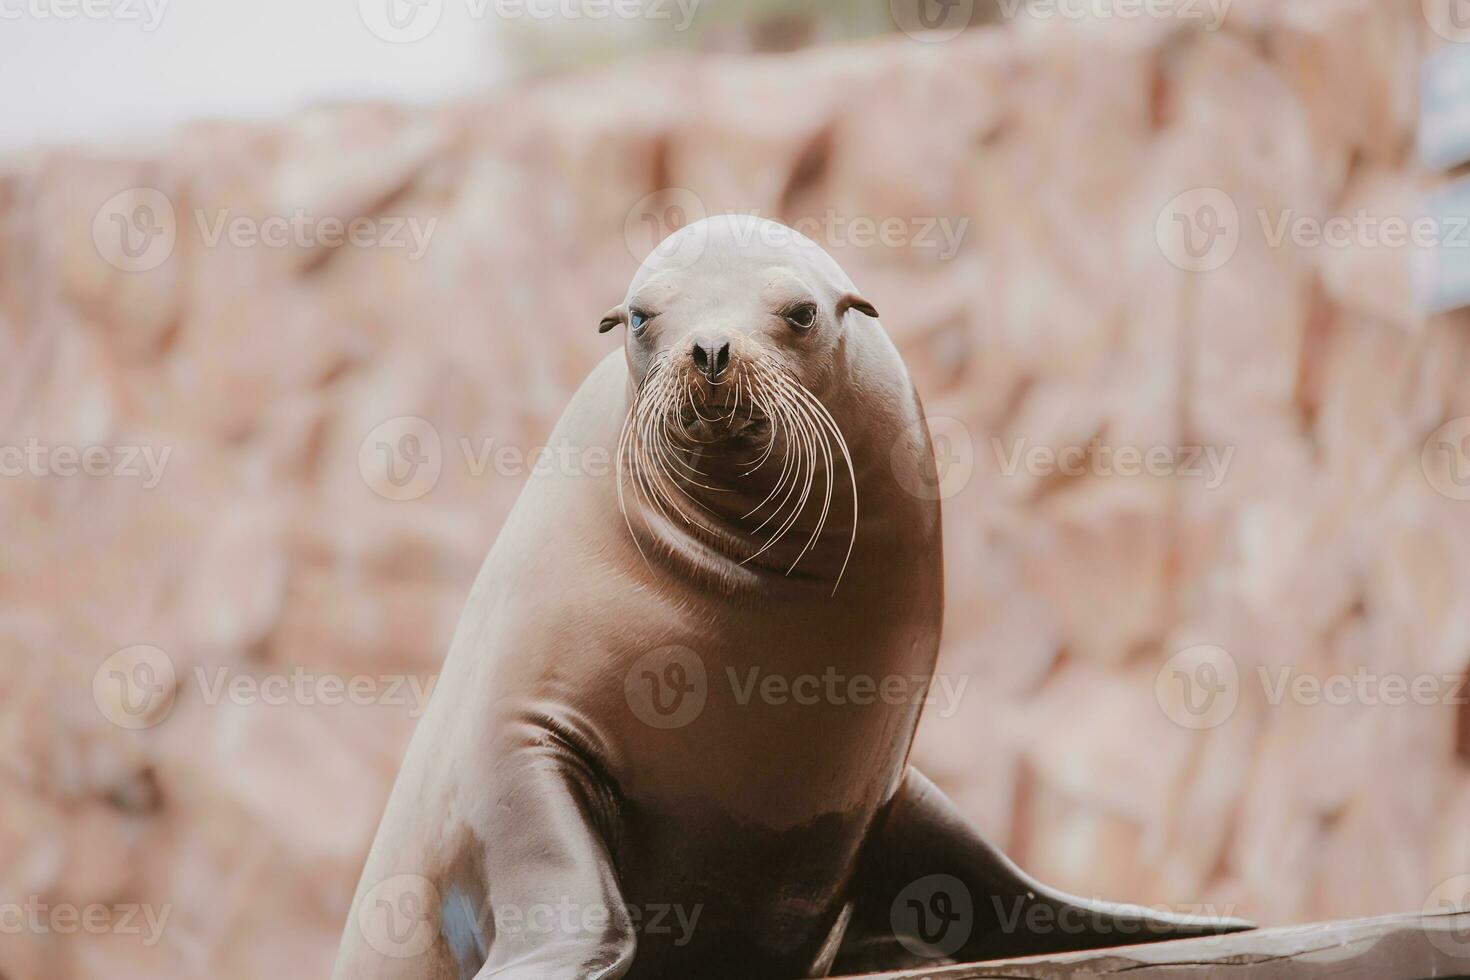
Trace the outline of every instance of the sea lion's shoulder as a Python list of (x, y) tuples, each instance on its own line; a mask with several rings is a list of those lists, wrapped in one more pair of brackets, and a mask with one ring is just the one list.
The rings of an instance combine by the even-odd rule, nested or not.
[(574, 392), (548, 439), (550, 446), (566, 441), (583, 448), (590, 444), (605, 444), (607, 449), (614, 449), (625, 411), (624, 403), (628, 374), (625, 356), (621, 350), (615, 350), (601, 359)]

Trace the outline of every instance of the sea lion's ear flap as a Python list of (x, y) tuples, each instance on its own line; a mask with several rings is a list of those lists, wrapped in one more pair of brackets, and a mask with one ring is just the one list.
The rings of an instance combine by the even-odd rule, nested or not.
[(853, 309), (875, 319), (879, 317), (878, 311), (871, 303), (857, 293), (847, 293), (838, 301), (836, 310), (839, 321), (849, 309)]
[(621, 304), (609, 310), (602, 318), (599, 324), (598, 333), (605, 333), (624, 322), (625, 313), (624, 308)]

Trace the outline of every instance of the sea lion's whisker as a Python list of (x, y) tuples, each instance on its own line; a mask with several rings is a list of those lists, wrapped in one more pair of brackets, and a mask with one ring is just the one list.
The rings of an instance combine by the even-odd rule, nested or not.
[[(682, 456), (681, 452), (699, 452), (688, 445), (680, 445), (684, 437), (672, 426), (673, 408), (672, 404), (668, 410), (657, 413), (650, 421), (651, 430), (656, 428), (657, 432), (652, 432), (657, 438), (659, 454), (665, 463), (671, 463), (675, 469), (703, 477), (709, 476), (705, 472)], [(710, 490), (720, 490), (724, 488), (713, 487), (691, 477), (683, 477), (690, 482)], [(692, 442), (700, 443), (699, 439)]]
[[(833, 507), (839, 453), (852, 483), (853, 516), (848, 548), (835, 583), (839, 586), (855, 547), (858, 513), (855, 469), (849, 448), (837, 422), (816, 396), (787, 371), (766, 358), (750, 360), (732, 376), (736, 394), (729, 408), (712, 417), (704, 415), (690, 379), (673, 369), (671, 357), (657, 357), (639, 387), (619, 437), (617, 456), (618, 505), (643, 557), (648, 560), (634, 531), (625, 493), (625, 472), (637, 498), (653, 513), (710, 531), (691, 511), (712, 511), (710, 505), (690, 491), (693, 487), (712, 492), (731, 492), (735, 488), (715, 485), (701, 465), (712, 441), (696, 438), (680, 421), (680, 405), (686, 404), (697, 420), (707, 423), (734, 423), (744, 398), (748, 403), (748, 421), (759, 412), (768, 423), (767, 437), (756, 457), (742, 464), (741, 477), (747, 477), (765, 465), (781, 444), (781, 469), (765, 497), (741, 516), (746, 520), (769, 508), (769, 512), (748, 534), (763, 541), (741, 564), (747, 563), (768, 552), (796, 527), (810, 508), (820, 468), (823, 483), (820, 505), (808, 536), (785, 571), (789, 576), (821, 539)], [(682, 495), (687, 504), (675, 502)]]
[[(801, 484), (800, 494), (795, 502), (789, 515), (772, 538), (770, 545), (782, 538), (797, 523), (804, 512), (815, 480), (816, 470), (816, 451), (818, 432), (808, 410), (804, 410), (800, 403), (788, 402), (788, 407), (793, 417), (799, 419), (800, 447), (799, 457), (805, 468), (805, 480)], [(788, 576), (795, 564), (787, 572)]]
[(665, 374), (664, 370), (671, 361), (671, 356), (654, 358), (644, 379), (637, 389), (619, 437), (615, 475), (619, 505), (629, 532), (640, 555), (651, 571), (652, 565), (633, 527), (627, 505), (624, 487), (624, 471), (629, 469), (635, 495), (647, 500), (651, 508), (658, 505), (647, 479), (646, 468), (640, 461), (646, 457), (646, 449), (638, 435), (643, 419), (661, 388)]
[(637, 429), (644, 482), (653, 504), (667, 521), (679, 520), (707, 531), (711, 530), (701, 521), (696, 519), (674, 499), (674, 492), (680, 494), (696, 507), (708, 511), (710, 507), (686, 490), (685, 484), (689, 483), (714, 491), (726, 491), (727, 488), (715, 487), (683, 474), (679, 470), (705, 474), (684, 460), (679, 449), (670, 438), (670, 421), (682, 397), (684, 388), (676, 388), (671, 378), (657, 387), (646, 408), (642, 411)]
[(834, 594), (850, 561), (855, 545), (859, 516), (859, 508), (855, 470), (850, 451), (840, 428), (824, 405), (807, 388), (794, 378), (788, 377), (784, 379), (795, 396), (804, 402), (817, 414), (817, 418), (836, 441), (847, 468), (852, 489), (853, 518), (849, 546), (832, 594)]
[[(812, 534), (788, 571), (793, 571), (800, 559), (819, 538), (826, 521), (829, 510), (834, 476), (828, 427), (815, 411), (810, 397), (800, 397), (789, 379), (772, 370), (768, 377), (770, 384), (788, 400), (792, 409), (798, 413), (803, 427), (803, 438), (807, 439), (806, 450), (814, 468), (816, 464), (814, 447), (820, 449), (823, 455), (822, 461), (827, 467), (823, 508)], [(805, 494), (797, 506), (804, 508), (806, 500)]]
[[(757, 512), (774, 498), (785, 485), (788, 475), (793, 470), (792, 447), (794, 443), (789, 433), (783, 442), (785, 450), (783, 455), (782, 468), (775, 484), (765, 498), (743, 515), (742, 519), (748, 518)], [(770, 392), (769, 388), (762, 384), (761, 389), (764, 403), (763, 409), (772, 421), (772, 440), (768, 449), (774, 446), (777, 421), (785, 415), (787, 419), (789, 431), (794, 432), (790, 424), (790, 417), (781, 401)], [(779, 512), (784, 503), (784, 498), (782, 504), (777, 507), (775, 512), (758, 526), (752, 533), (758, 532)]]
[[(693, 474), (707, 478), (708, 474), (684, 458), (682, 453), (694, 450), (679, 446), (677, 439), (671, 438), (671, 434), (677, 434), (672, 426), (673, 411), (678, 399), (673, 399), (667, 409), (657, 412), (650, 422), (650, 433), (661, 468), (678, 490), (698, 506), (708, 509), (705, 504), (689, 494), (682, 484), (686, 482), (713, 492), (729, 492), (729, 488), (715, 486), (684, 474)], [(679, 469), (686, 473), (678, 473)]]
[(699, 410), (693, 398), (693, 386), (690, 382), (686, 381), (685, 390), (689, 396), (689, 401), (691, 408), (696, 416), (702, 421), (708, 423), (719, 421), (719, 417), (705, 418)]
[(750, 467), (739, 474), (743, 478), (749, 476), (761, 468), (773, 453), (779, 431), (776, 417), (767, 404), (762, 404), (762, 400), (757, 395), (758, 374), (750, 379), (749, 393), (750, 411), (747, 421), (753, 420), (755, 410), (760, 407), (763, 417), (769, 423), (765, 447), (755, 459), (745, 461), (737, 465)]
[[(772, 513), (752, 531), (752, 535), (758, 534), (768, 524), (784, 512), (793, 494), (802, 483), (801, 476), (802, 466), (807, 463), (806, 448), (808, 443), (804, 428), (810, 423), (793, 412), (787, 399), (777, 397), (772, 400), (778, 411), (787, 418), (789, 432), (794, 438), (787, 439), (787, 460), (791, 465), (789, 471), (792, 475), (791, 484)], [(762, 554), (775, 544), (790, 526), (791, 520), (785, 520), (762, 547), (743, 561), (748, 562)], [(783, 486), (788, 468), (784, 467), (773, 494)], [(793, 518), (800, 516), (799, 502), (793, 513)]]
[(640, 407), (638, 425), (635, 431), (637, 442), (637, 454), (635, 458), (638, 464), (637, 473), (650, 509), (657, 510), (666, 520), (672, 520), (665, 505), (667, 494), (662, 484), (655, 479), (656, 474), (650, 447), (649, 430), (653, 421), (658, 418), (662, 403), (666, 400), (669, 389), (669, 383), (666, 377), (661, 377), (658, 385), (650, 388), (648, 400)]
[(669, 445), (667, 437), (667, 418), (675, 403), (671, 398), (668, 405), (660, 405), (650, 412), (643, 425), (644, 442), (651, 449), (646, 458), (651, 459), (650, 478), (656, 475), (663, 477), (655, 484), (661, 496), (686, 524), (703, 525), (691, 519), (675, 502), (669, 489), (670, 485), (696, 505), (700, 503), (684, 488), (683, 481), (670, 466), (671, 461), (675, 466), (688, 466), (677, 458), (677, 452)]
[[(742, 478), (748, 476), (761, 468), (774, 452), (777, 442), (784, 437), (780, 412), (772, 400), (768, 391), (758, 377), (752, 379), (751, 395), (752, 407), (759, 405), (769, 424), (769, 432), (765, 447), (759, 458), (746, 470), (741, 473)], [(784, 477), (779, 476), (776, 485), (767, 496), (744, 516), (748, 517), (770, 500), (784, 481)], [(783, 456), (783, 475), (789, 463), (787, 458)]]
[[(786, 451), (783, 457), (782, 474), (778, 476), (776, 485), (764, 501), (752, 509), (752, 513), (769, 501), (784, 484), (785, 476), (791, 464), (790, 455), (794, 432), (791, 428), (789, 410), (786, 405), (784, 397), (772, 391), (762, 375), (758, 375), (757, 379), (753, 379), (753, 393), (759, 385), (762, 411), (770, 421), (771, 427), (764, 453), (759, 463), (741, 475), (748, 475), (758, 469), (773, 452), (778, 438), (782, 439)], [(787, 421), (787, 429), (783, 430), (780, 423), (784, 417)]]
[[(800, 561), (819, 539), (830, 512), (834, 485), (833, 458), (830, 434), (814, 419), (811, 429), (820, 436), (819, 447), (822, 453), (824, 466), (824, 498), (822, 507), (812, 532), (804, 546), (788, 570), (789, 575)], [(809, 406), (803, 405), (803, 409), (810, 417), (811, 411)]]
[(678, 484), (662, 468), (663, 448), (658, 427), (677, 401), (673, 378), (665, 371), (657, 386), (650, 390), (649, 400), (642, 408), (639, 425), (636, 431), (639, 441), (640, 474), (650, 505), (669, 521), (675, 520), (671, 510), (687, 523), (692, 523), (679, 509), (668, 489), (667, 483)]
[[(806, 543), (788, 570), (788, 575), (792, 572), (801, 559), (814, 545), (819, 538), (830, 511), (834, 485), (833, 460), (830, 435), (813, 415), (811, 408), (799, 399), (796, 403), (811, 423), (811, 431), (820, 438), (816, 445), (821, 451), (825, 468), (824, 475), (824, 498), (822, 507), (813, 530)], [(776, 382), (781, 385), (782, 379), (776, 378)], [(801, 505), (805, 507), (805, 499)]]
[[(712, 419), (705, 419), (694, 405), (691, 381), (686, 378), (681, 389), (681, 397), (687, 394), (691, 409), (698, 418), (708, 423), (718, 420)], [(707, 445), (715, 440), (703, 440), (693, 437), (682, 424), (677, 431), (678, 438), (681, 442), (694, 445)], [(675, 406), (670, 405), (670, 412), (671, 416)]]

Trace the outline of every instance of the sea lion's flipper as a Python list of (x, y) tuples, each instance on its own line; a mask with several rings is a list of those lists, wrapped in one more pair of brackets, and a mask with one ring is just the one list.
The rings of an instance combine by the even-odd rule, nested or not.
[[(551, 978), (618, 980), (630, 969), (635, 949), (635, 936), (605, 838), (610, 815), (609, 793), (597, 773), (566, 740), (533, 733), (496, 763), (494, 795), (487, 809), (483, 841), (478, 843), (492, 918), (474, 924), (475, 934), (466, 941), (464, 923), (456, 923), (452, 905), (456, 889), (447, 882), (441, 926), (450, 949), (489, 948), (475, 972), (464, 973), (465, 959), (455, 950), (461, 973), (479, 980), (547, 980)], [(577, 917), (567, 923), (565, 910), (570, 907)]]
[(1254, 927), (1243, 920), (1167, 914), (1136, 906), (1095, 901), (1068, 895), (1036, 882), (983, 838), (945, 795), (918, 771), (910, 767), (898, 795), (881, 815), (866, 846), (853, 891), (853, 917), (832, 974), (948, 962), (971, 962), (1236, 932)]

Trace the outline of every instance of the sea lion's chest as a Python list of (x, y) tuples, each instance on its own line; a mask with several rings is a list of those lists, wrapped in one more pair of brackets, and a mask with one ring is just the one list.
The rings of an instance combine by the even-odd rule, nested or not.
[(708, 962), (712, 950), (741, 950), (753, 970), (767, 954), (772, 965), (809, 961), (832, 927), (873, 817), (899, 781), (932, 668), (895, 620), (890, 628), (853, 629), (854, 611), (786, 617), (768, 610), (716, 626), (717, 611), (705, 608), (687, 615), (671, 614), (651, 651), (638, 644), (612, 657), (627, 667), (616, 678), (618, 699), (603, 702), (612, 714), (620, 805), (613, 855), (629, 903), (652, 920), (661, 910), (671, 924), (701, 916), (689, 946), (679, 946), (678, 931), (640, 936), (642, 955), (669, 976)]
[(601, 674), (583, 690), (594, 693), (589, 709), (617, 743), (610, 755), (623, 794), (655, 802), (661, 799), (702, 800), (735, 818), (794, 825), (829, 814), (876, 807), (900, 769), (931, 682), (935, 624), (908, 617), (881, 595), (740, 601), (705, 595), (689, 599), (632, 590), (614, 613), (620, 623), (638, 625), (606, 637)]

